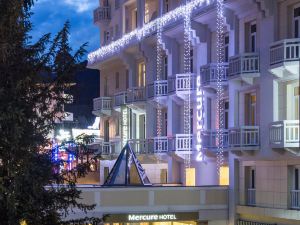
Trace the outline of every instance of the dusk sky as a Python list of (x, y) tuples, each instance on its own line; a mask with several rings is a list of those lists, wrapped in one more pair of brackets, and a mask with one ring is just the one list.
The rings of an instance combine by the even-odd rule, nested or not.
[(71, 22), (70, 40), (73, 50), (76, 50), (82, 43), (88, 42), (88, 46), (87, 48), (88, 52), (96, 49), (100, 47), (99, 34), (99, 30), (93, 23), (93, 10), (98, 6), (99, 2), (98, 0), (38, 0), (33, 8), (33, 12), (34, 14), (31, 19), (33, 26), (33, 30), (31, 33), (34, 42), (36, 40), (44, 34), (48, 33), (52, 33), (52, 37), (61, 29), (65, 21), (68, 20)]

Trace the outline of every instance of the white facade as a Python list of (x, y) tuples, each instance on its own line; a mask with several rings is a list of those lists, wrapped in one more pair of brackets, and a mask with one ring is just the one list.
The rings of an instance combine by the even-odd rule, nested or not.
[[(102, 48), (89, 55), (89, 67), (100, 69), (100, 97), (94, 100), (94, 114), (101, 117), (99, 146), (105, 159), (100, 165), (100, 183), (103, 183), (108, 172), (112, 167), (124, 143), (128, 140), (138, 156), (151, 182), (166, 185), (212, 185), (229, 184), (229, 224), (244, 224), (238, 220), (252, 221), (271, 224), (300, 224), (300, 216), (293, 210), (300, 209), (300, 187), (299, 114), (300, 6), (300, 0), (229, 0), (224, 2), (225, 29), (224, 44), (225, 59), (223, 63), (224, 75), (222, 82), (224, 89), (223, 109), (224, 121), (221, 134), (224, 144), (223, 165), (217, 165), (217, 130), (220, 126), (216, 116), (217, 84), (216, 80), (217, 62), (216, 1), (205, 2), (193, 11), (191, 20), (192, 66), (192, 89), (185, 85), (189, 76), (184, 73), (184, 28), (182, 18), (165, 24), (162, 29), (163, 53), (161, 61), (162, 74), (157, 81), (156, 29), (137, 41), (132, 39), (123, 45), (118, 45), (118, 51), (111, 50), (113, 45), (126, 36), (146, 27), (157, 18), (162, 18), (170, 12), (186, 2), (178, 0), (108, 0), (100, 2), (100, 6), (94, 12), (94, 23), (100, 28)], [(204, 128), (201, 133), (202, 143), (205, 162), (196, 161), (197, 122), (196, 76), (201, 76), (201, 87), (204, 92)], [(184, 104), (190, 94), (191, 102), (191, 134), (184, 133)], [(158, 135), (158, 118), (160, 119), (161, 135)], [(157, 112), (158, 104), (162, 108), (158, 117)], [(219, 176), (217, 166), (221, 166)]]

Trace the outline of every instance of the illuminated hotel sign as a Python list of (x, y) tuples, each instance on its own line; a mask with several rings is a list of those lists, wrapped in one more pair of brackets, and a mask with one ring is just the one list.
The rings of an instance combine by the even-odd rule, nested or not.
[(204, 155), (202, 151), (202, 143), (201, 132), (203, 128), (203, 118), (204, 113), (203, 100), (203, 92), (201, 89), (201, 80), (200, 75), (198, 75), (196, 85), (197, 85), (196, 94), (196, 99), (197, 105), (196, 109), (197, 119), (197, 124), (196, 128), (197, 132), (196, 139), (196, 148), (198, 152), (197, 158), (197, 161), (204, 161)]
[(127, 143), (128, 137), (128, 111), (126, 106), (124, 106), (121, 108), (122, 124), (122, 142), (123, 146)]
[(161, 221), (168, 220), (166, 221), (173, 220), (177, 220), (176, 215), (174, 214), (129, 214), (128, 217), (128, 221)]

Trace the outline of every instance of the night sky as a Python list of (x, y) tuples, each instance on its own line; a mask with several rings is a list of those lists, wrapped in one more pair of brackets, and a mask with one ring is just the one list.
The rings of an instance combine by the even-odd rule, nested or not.
[(31, 33), (32, 39), (33, 37), (33, 42), (43, 35), (50, 32), (53, 38), (57, 31), (61, 29), (65, 21), (68, 20), (71, 22), (70, 40), (71, 46), (75, 51), (82, 43), (88, 42), (88, 46), (87, 48), (88, 52), (96, 49), (100, 47), (99, 33), (99, 29), (93, 24), (93, 10), (98, 7), (99, 1), (97, 0), (38, 0), (33, 8), (33, 12), (34, 14), (31, 19), (33, 25), (33, 29)]

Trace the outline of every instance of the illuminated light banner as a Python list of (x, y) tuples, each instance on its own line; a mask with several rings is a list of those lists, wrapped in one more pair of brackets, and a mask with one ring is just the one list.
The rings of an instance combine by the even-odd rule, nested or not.
[(122, 146), (125, 146), (128, 140), (128, 110), (126, 106), (122, 106), (121, 109), (121, 113), (122, 129)]
[(204, 161), (204, 156), (202, 146), (202, 140), (201, 133), (203, 129), (204, 123), (204, 93), (202, 89), (201, 88), (201, 79), (200, 75), (197, 76), (196, 89), (196, 100), (197, 104), (196, 108), (197, 120), (197, 124), (196, 128), (197, 132), (196, 139), (196, 149), (198, 153), (196, 160), (199, 161)]
[(177, 220), (176, 215), (174, 214), (129, 214), (128, 217), (128, 221), (153, 221), (170, 220)]
[(157, 31), (157, 24), (160, 24), (162, 29), (163, 28), (172, 22), (175, 22), (185, 17), (186, 12), (191, 12), (196, 9), (202, 6), (206, 3), (208, 5), (213, 0), (193, 0), (188, 3), (184, 5), (182, 5), (158, 18), (146, 24), (140, 29), (136, 29), (127, 34), (123, 35), (119, 40), (114, 41), (107, 45), (102, 47), (95, 51), (88, 54), (88, 65), (92, 65), (100, 61), (106, 57), (110, 56), (120, 51), (125, 47), (133, 43), (133, 42), (137, 42), (146, 37), (152, 33)]

